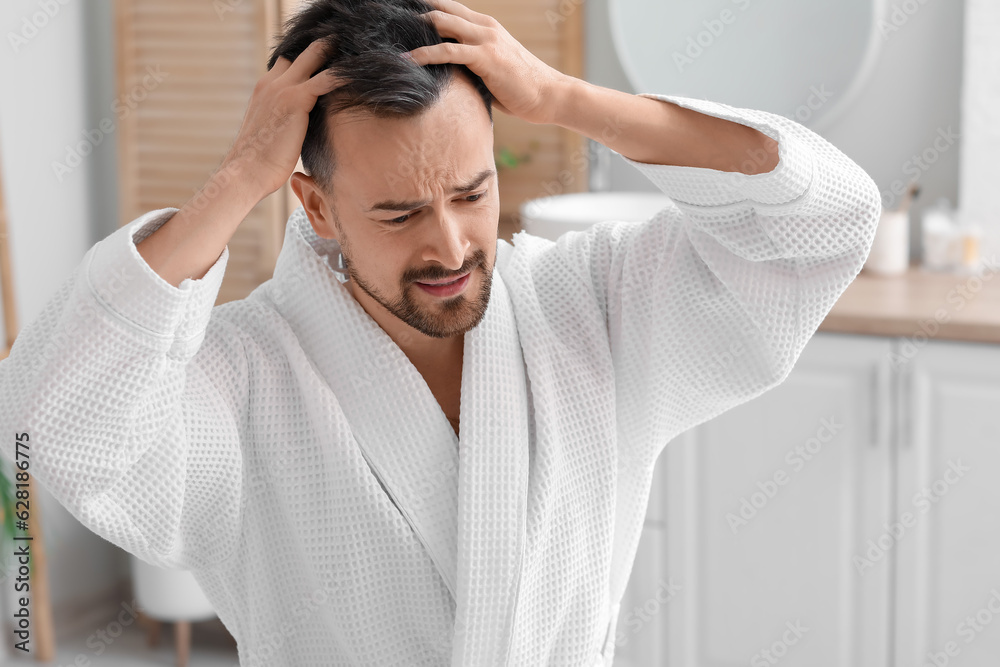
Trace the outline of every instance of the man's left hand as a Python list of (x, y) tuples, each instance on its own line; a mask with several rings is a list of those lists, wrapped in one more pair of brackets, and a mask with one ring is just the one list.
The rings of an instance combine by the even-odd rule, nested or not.
[(463, 64), (482, 78), (494, 98), (494, 106), (506, 113), (537, 124), (549, 122), (557, 89), (567, 76), (541, 61), (510, 35), (495, 18), (472, 10), (455, 0), (426, 0), (437, 9), (424, 14), (433, 24), (442, 37), (456, 39), (458, 43), (448, 42), (417, 48), (410, 52), (413, 59), (418, 65), (450, 63)]

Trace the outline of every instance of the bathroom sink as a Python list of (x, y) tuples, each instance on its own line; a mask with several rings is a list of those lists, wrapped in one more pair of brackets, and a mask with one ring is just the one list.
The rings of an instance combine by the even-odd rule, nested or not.
[(588, 192), (557, 195), (530, 200), (523, 203), (520, 208), (521, 228), (529, 234), (555, 240), (567, 231), (583, 231), (600, 221), (621, 221), (642, 222), (648, 220), (661, 210), (673, 204), (672, 200), (664, 194), (651, 192)]

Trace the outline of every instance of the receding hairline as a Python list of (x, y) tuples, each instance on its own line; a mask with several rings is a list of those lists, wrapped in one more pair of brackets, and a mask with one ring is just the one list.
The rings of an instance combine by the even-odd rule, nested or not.
[(327, 128), (333, 125), (335, 119), (348, 118), (348, 122), (375, 118), (382, 119), (410, 119), (422, 116), (442, 104), (449, 92), (453, 90), (458, 79), (462, 78), (474, 94), (474, 99), (478, 100), (478, 104), (473, 105), (485, 111), (492, 127), (494, 123), (492, 115), (492, 102), (488, 109), (475, 84), (465, 70), (456, 67), (444, 86), (440, 89), (440, 93), (431, 104), (415, 110), (411, 113), (401, 113), (393, 112), (381, 113), (366, 105), (358, 105), (326, 116), (326, 122)]

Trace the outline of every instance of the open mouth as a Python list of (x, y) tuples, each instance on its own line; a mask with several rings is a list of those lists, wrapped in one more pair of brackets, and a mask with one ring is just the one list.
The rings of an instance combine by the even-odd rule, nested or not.
[(466, 277), (469, 274), (465, 274), (465, 275), (448, 282), (441, 283), (439, 282), (431, 283), (423, 282), (419, 283), (423, 285), (434, 286), (441, 286), (453, 284)]
[(471, 271), (461, 277), (448, 282), (435, 284), (418, 282), (416, 284), (425, 291), (436, 296), (450, 296), (457, 294), (463, 290), (468, 282), (471, 275)]

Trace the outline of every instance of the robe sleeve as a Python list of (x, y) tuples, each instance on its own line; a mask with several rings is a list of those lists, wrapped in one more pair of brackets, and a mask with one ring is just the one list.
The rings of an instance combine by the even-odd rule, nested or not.
[[(785, 380), (810, 337), (861, 269), (871, 247), (881, 211), (880, 191), (866, 172), (827, 141), (800, 124), (776, 114), (677, 96), (643, 95), (756, 128), (779, 142), (780, 163), (770, 172), (752, 175), (701, 168), (640, 163), (624, 157), (674, 202), (645, 223), (605, 222), (586, 230), (563, 235), (557, 243), (567, 263), (583, 273), (606, 320), (616, 383), (616, 414), (634, 456), (651, 466), (667, 442), (681, 433), (763, 393)], [(763, 157), (748, 153), (747, 160), (761, 164)]]
[[(19, 332), (8, 358), (0, 363), (0, 421), (3, 427), (2, 456), (10, 462), (27, 461), (33, 477), (88, 529), (143, 560), (158, 566), (191, 569), (218, 565), (234, 551), (240, 534), (242, 475), (241, 434), (245, 421), (248, 374), (240, 331), (222, 318), (210, 318), (228, 259), (228, 246), (201, 280), (186, 279), (176, 288), (153, 271), (138, 253), (135, 244), (169, 219), (177, 209), (163, 209), (145, 214), (94, 245), (36, 319)], [(30, 445), (16, 449), (16, 433)]]

